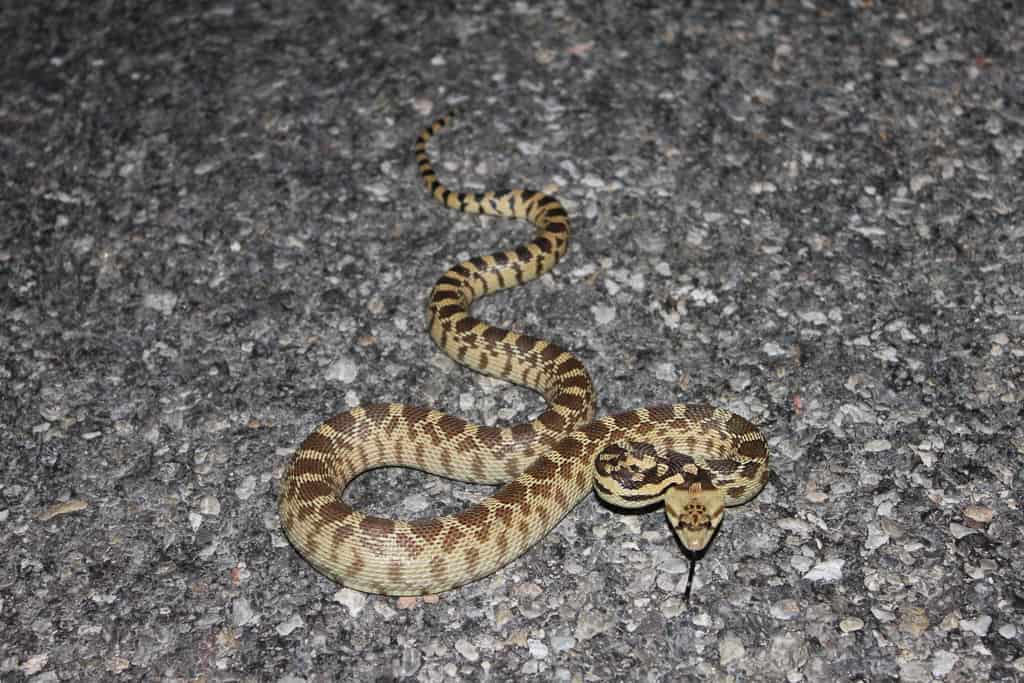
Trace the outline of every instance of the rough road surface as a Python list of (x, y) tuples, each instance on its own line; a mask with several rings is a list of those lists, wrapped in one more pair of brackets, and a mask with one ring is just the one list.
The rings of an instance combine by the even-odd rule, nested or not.
[[(283, 3), (6, 3), (0, 14), (0, 677), (4, 681), (886, 681), (1024, 680), (1024, 190), (1024, 18), (1010, 1), (681, 3), (297, 2)], [(491, 424), (522, 421), (542, 410), (537, 395), (474, 375), (442, 358), (424, 332), (425, 294), (455, 259), (518, 244), (530, 226), (453, 214), (432, 203), (420, 185), (411, 150), (419, 128), (453, 106), (461, 117), (431, 148), (445, 182), (468, 190), (525, 185), (555, 190), (572, 213), (575, 242), (553, 275), (478, 304), (481, 317), (554, 340), (578, 353), (595, 378), (601, 414), (656, 403), (706, 400), (759, 422), (772, 443), (773, 479), (754, 502), (730, 512), (699, 570), (690, 605), (681, 600), (687, 566), (660, 511), (624, 516), (588, 498), (529, 553), (491, 577), (431, 600), (396, 600), (342, 590), (314, 572), (283, 539), (275, 504), (291, 452), (318, 421), (367, 401), (411, 401)], [(411, 519), (459, 509), (489, 491), (401, 470), (366, 475), (345, 496), (353, 504)]]

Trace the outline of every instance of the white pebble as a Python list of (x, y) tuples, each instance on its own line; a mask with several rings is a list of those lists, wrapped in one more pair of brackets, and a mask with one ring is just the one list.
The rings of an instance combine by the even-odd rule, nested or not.
[(816, 310), (809, 310), (798, 312), (798, 317), (804, 322), (816, 325), (825, 325), (827, 322), (827, 317), (823, 312)]
[(346, 356), (343, 356), (330, 365), (325, 373), (325, 379), (330, 380), (339, 381), (346, 384), (350, 384), (355, 380), (358, 373), (358, 367), (352, 359)]
[(864, 546), (867, 550), (872, 551), (888, 543), (890, 539), (889, 535), (877, 524), (871, 522), (868, 526), (868, 535)]
[(690, 298), (697, 306), (702, 307), (715, 304), (719, 301), (717, 295), (711, 290), (697, 287), (693, 289), (690, 294)]
[(205, 176), (219, 167), (220, 162), (215, 160), (208, 160), (201, 163), (194, 167), (193, 172), (195, 176)]
[(594, 612), (584, 612), (579, 618), (576, 625), (574, 636), (577, 641), (587, 641), (599, 634), (608, 630), (614, 625), (609, 619)]
[(244, 501), (249, 499), (252, 495), (255, 489), (256, 481), (255, 477), (247, 474), (235, 489), (235, 494), (238, 499)]
[(525, 156), (536, 156), (539, 152), (541, 147), (538, 143), (523, 141), (521, 141), (516, 144), (518, 151)]
[(686, 606), (680, 598), (671, 597), (661, 603), (660, 610), (664, 617), (670, 620), (678, 617), (686, 610)]
[(287, 636), (297, 629), (303, 627), (304, 623), (302, 619), (299, 615), (295, 614), (285, 622), (283, 622), (276, 627), (276, 632), (282, 636)]
[(206, 516), (218, 516), (221, 511), (221, 506), (218, 499), (214, 496), (208, 495), (200, 498), (198, 509), (200, 513)]
[(775, 184), (769, 181), (756, 181), (751, 184), (749, 188), (750, 193), (755, 195), (775, 193), (777, 189)]
[(846, 617), (841, 620), (839, 624), (840, 630), (844, 633), (849, 633), (862, 630), (864, 627), (864, 621), (856, 617)]
[(559, 162), (559, 166), (569, 174), (574, 179), (579, 177), (579, 172), (578, 168), (575, 163), (570, 160), (564, 160)]
[(469, 662), (475, 662), (479, 660), (479, 654), (477, 648), (466, 639), (458, 639), (455, 643), (454, 647), (459, 654)]
[(792, 619), (800, 614), (800, 609), (799, 605), (794, 599), (783, 599), (772, 604), (770, 608), (770, 613), (773, 618), (784, 621)]
[(549, 653), (548, 647), (542, 642), (536, 639), (528, 639), (528, 646), (531, 656), (535, 659), (545, 659)]
[(733, 636), (725, 636), (719, 642), (719, 661), (722, 666), (726, 666), (735, 661), (742, 659), (745, 655), (745, 648), (740, 640)]
[(750, 374), (744, 371), (740, 371), (739, 373), (731, 377), (728, 382), (730, 389), (738, 393), (742, 393), (751, 385), (752, 381)]
[(616, 318), (616, 310), (613, 306), (599, 305), (591, 306), (591, 311), (597, 323), (603, 325), (610, 323)]
[(570, 636), (551, 636), (551, 647), (557, 652), (563, 652), (571, 650), (576, 644), (576, 640)]
[(38, 673), (44, 669), (48, 662), (48, 654), (37, 654), (28, 658), (17, 667), (26, 675), (31, 676)]
[[(523, 665), (520, 670), (520, 673), (525, 676), (535, 676), (539, 672), (540, 668), (539, 663), (533, 659), (528, 659)], [(453, 674), (451, 678), (454, 678), (454, 671)]]
[(364, 608), (367, 602), (367, 596), (360, 592), (346, 588), (342, 588), (334, 593), (332, 597), (333, 601), (346, 607), (350, 615), (354, 617), (358, 615)]
[(373, 603), (373, 610), (385, 621), (389, 621), (393, 619), (397, 616), (397, 611), (391, 607), (389, 603), (385, 601), (377, 601)]
[(937, 678), (942, 678), (950, 673), (959, 660), (959, 658), (956, 654), (946, 651), (937, 651), (932, 659), (932, 664), (931, 671), (933, 676)]
[(786, 531), (797, 534), (801, 536), (808, 536), (813, 532), (813, 527), (805, 521), (792, 517), (785, 517), (778, 520), (775, 524), (780, 528)]
[(244, 626), (253, 622), (255, 614), (248, 599), (244, 598), (238, 598), (233, 602), (232, 609), (232, 620), (235, 626)]
[(432, 111), (434, 104), (431, 99), (424, 97), (416, 97), (413, 101), (413, 107), (416, 112), (422, 116), (427, 116)]
[(910, 683), (920, 683), (932, 680), (930, 673), (922, 662), (916, 661), (904, 661), (899, 663), (899, 676), (898, 680)]
[(881, 623), (890, 623), (892, 622), (897, 618), (893, 612), (881, 608), (873, 607), (871, 610), (873, 616)]
[(870, 453), (883, 452), (891, 449), (892, 445), (890, 441), (885, 439), (874, 439), (865, 443), (864, 450)]
[(949, 525), (950, 533), (958, 540), (973, 534), (978, 533), (978, 530), (954, 522)]
[(143, 306), (150, 309), (155, 310), (165, 315), (170, 315), (173, 311), (178, 299), (177, 295), (171, 292), (154, 292), (146, 294), (143, 298)]
[(816, 565), (808, 572), (803, 577), (809, 581), (828, 582), (834, 582), (839, 580), (843, 577), (842, 569), (845, 564), (845, 560), (839, 559), (834, 559), (821, 562)]
[(677, 374), (674, 364), (670, 363), (659, 363), (655, 369), (655, 377), (660, 380), (665, 381), (675, 381)]
[(915, 194), (925, 187), (935, 182), (935, 178), (927, 174), (920, 174), (912, 177), (910, 181), (910, 189)]
[(974, 620), (964, 619), (959, 619), (959, 627), (961, 631), (968, 631), (974, 633), (979, 636), (986, 636), (992, 623), (992, 618), (987, 615), (981, 615)]
[(405, 511), (415, 514), (424, 511), (429, 507), (430, 503), (429, 499), (421, 493), (415, 493), (408, 496), (404, 501), (402, 506)]
[(377, 197), (382, 198), (390, 196), (392, 192), (391, 187), (387, 184), (380, 182), (365, 185), (363, 189)]
[(796, 555), (790, 559), (790, 564), (798, 573), (805, 574), (810, 570), (814, 564), (812, 559), (802, 555)]

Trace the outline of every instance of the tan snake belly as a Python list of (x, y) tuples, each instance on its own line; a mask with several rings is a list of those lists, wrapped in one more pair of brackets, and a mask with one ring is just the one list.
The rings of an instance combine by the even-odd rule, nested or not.
[[(534, 279), (554, 266), (567, 248), (570, 221), (558, 199), (530, 189), (466, 194), (451, 191), (439, 182), (426, 153), (427, 141), (449, 122), (444, 116), (422, 132), (416, 142), (416, 158), (426, 187), (441, 204), (463, 212), (526, 219), (538, 229), (533, 241), (511, 250), (472, 258), (451, 268), (436, 282), (428, 301), (429, 331), (436, 344), (455, 360), (481, 372), (535, 389), (544, 395), (549, 407), (530, 423), (501, 428), (477, 425), (434, 410), (399, 404), (370, 404), (336, 415), (317, 427), (300, 446), (283, 481), (280, 502), (281, 523), (290, 541), (315, 568), (343, 585), (366, 592), (400, 595), (438, 593), (491, 574), (547, 534), (592, 488), (609, 503), (638, 508), (664, 500), (670, 523), (686, 549), (702, 550), (721, 521), (723, 506), (744, 503), (760, 491), (768, 477), (768, 450), (763, 435), (746, 419), (721, 409), (697, 405), (674, 405), (643, 408), (591, 421), (595, 394), (588, 373), (576, 357), (552, 343), (494, 326), (469, 316), (469, 306), (478, 297)], [(339, 498), (350, 481), (364, 471), (381, 466), (404, 466), (459, 480), (503, 485), (497, 492), (458, 514), (405, 522), (362, 514)]]

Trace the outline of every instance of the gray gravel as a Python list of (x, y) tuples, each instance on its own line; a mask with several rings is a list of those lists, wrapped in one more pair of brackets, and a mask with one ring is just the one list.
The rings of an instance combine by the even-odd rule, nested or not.
[[(1024, 20), (1012, 2), (797, 3), (637, 3), (244, 3), (234, 4), (8, 3), (0, 11), (0, 396), (0, 677), (5, 681), (156, 680), (933, 681), (1024, 680), (1024, 426)], [(419, 128), (454, 105), (461, 118), (433, 148), (446, 181), (466, 189), (555, 186), (577, 227), (570, 254), (551, 276), (478, 304), (482, 317), (553, 339), (578, 352), (597, 382), (601, 413), (670, 401), (709, 401), (761, 423), (773, 449), (773, 480), (755, 501), (731, 512), (699, 570), (691, 604), (681, 601), (687, 567), (660, 512), (623, 516), (589, 498), (528, 554), (491, 577), (431, 600), (399, 600), (344, 591), (313, 571), (284, 540), (275, 505), (289, 454), (320, 419), (361, 402), (392, 400), (435, 406), (487, 424), (523, 421), (542, 408), (536, 395), (464, 371), (439, 355), (422, 329), (425, 293), (454, 259), (517, 244), (528, 227), (445, 212), (420, 188), (410, 149)], [(456, 510), (489, 491), (402, 470), (367, 474), (345, 496), (355, 504), (412, 518)]]

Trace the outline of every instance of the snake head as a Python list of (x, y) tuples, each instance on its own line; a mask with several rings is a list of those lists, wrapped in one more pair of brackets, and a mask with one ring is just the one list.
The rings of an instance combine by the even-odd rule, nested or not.
[(715, 489), (705, 489), (698, 482), (687, 486), (673, 486), (665, 494), (665, 510), (672, 528), (683, 545), (689, 552), (699, 552), (707, 546), (723, 518), (725, 500), (722, 491)]

